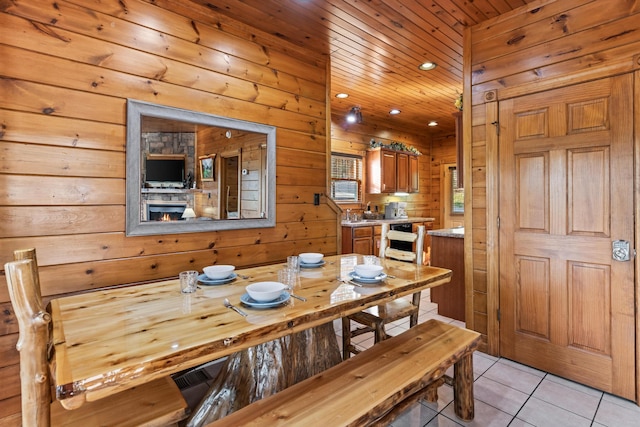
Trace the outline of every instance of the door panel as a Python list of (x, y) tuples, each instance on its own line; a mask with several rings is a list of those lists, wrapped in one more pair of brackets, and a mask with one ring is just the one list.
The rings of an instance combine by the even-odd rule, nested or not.
[(629, 240), (633, 248), (633, 186), (632, 75), (626, 75), (505, 101), (500, 103), (500, 256), (500, 351), (503, 356), (635, 401), (634, 263), (611, 260), (612, 241), (618, 239)]

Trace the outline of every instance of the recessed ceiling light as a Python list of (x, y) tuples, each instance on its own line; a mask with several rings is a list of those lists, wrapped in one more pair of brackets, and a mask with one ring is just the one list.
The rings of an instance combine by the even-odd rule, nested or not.
[(429, 122), (428, 125), (429, 126), (433, 127), (438, 125), (437, 121), (433, 120)]
[(343, 99), (348, 97), (350, 95), (346, 93), (337, 93), (335, 96), (336, 98)]
[(389, 114), (394, 115), (400, 114), (401, 110), (397, 109), (391, 109), (389, 112)]
[(421, 70), (431, 70), (435, 68), (436, 68), (437, 65), (435, 63), (428, 61), (423, 63), (417, 67)]

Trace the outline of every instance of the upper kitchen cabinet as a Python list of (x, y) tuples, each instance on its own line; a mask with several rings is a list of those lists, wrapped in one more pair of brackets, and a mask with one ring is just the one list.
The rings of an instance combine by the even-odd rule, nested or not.
[(409, 158), (409, 193), (417, 193), (419, 190), (419, 166), (418, 157), (415, 155), (411, 155)]
[(377, 148), (367, 151), (367, 192), (372, 194), (381, 193), (410, 192), (418, 192), (418, 161), (416, 155), (406, 152)]

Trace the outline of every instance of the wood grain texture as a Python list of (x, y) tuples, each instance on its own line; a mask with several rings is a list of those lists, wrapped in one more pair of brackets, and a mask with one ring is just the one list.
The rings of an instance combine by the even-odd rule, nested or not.
[(431, 236), (432, 240), (431, 265), (452, 270), (452, 279), (450, 283), (442, 287), (434, 288), (431, 292), (431, 300), (438, 304), (438, 314), (465, 322), (466, 314), (465, 310), (466, 302), (465, 283), (464, 246), (465, 239), (436, 236)]
[(189, 417), (186, 427), (201, 426), (234, 412), (254, 402), (274, 394), (342, 362), (332, 321), (313, 328), (258, 345), (230, 355), (210, 388)]
[[(43, 292), (47, 301), (52, 296), (175, 277), (183, 268), (200, 268), (217, 263), (245, 266), (273, 263), (304, 251), (332, 254), (338, 253), (336, 212), (322, 199), (321, 206), (313, 206), (313, 193), (326, 194), (327, 113), (326, 91), (328, 76), (325, 56), (226, 18), (222, 22), (183, 2), (112, 1), (92, 2), (38, 0), (27, 3), (5, 2), (0, 5), (0, 76), (0, 180), (1, 264), (10, 260), (10, 251), (24, 247), (38, 248)], [(125, 238), (125, 99), (135, 99), (278, 126), (277, 193), (277, 225), (273, 228), (137, 238)], [(0, 334), (15, 334), (18, 326), (10, 306), (6, 286), (1, 285), (0, 298), (4, 322)], [(0, 423), (10, 420), (18, 387), (8, 387), (0, 406)], [(0, 361), (7, 383), (18, 384), (15, 356)], [(18, 335), (8, 335), (14, 342)]]
[[(537, 1), (525, 9), (490, 19), (469, 29), (467, 60), (465, 64), (472, 72), (465, 76), (465, 105), (473, 105), (471, 117), (466, 118), (465, 126), (472, 129), (465, 143), (465, 149), (473, 147), (473, 168), (465, 186), (474, 188), (474, 197), (469, 207), (472, 212), (470, 228), (474, 236), (473, 255), (466, 265), (467, 276), (483, 277), (482, 282), (473, 281), (473, 286), (481, 300), (473, 303), (478, 324), (473, 327), (479, 331), (483, 324), (488, 328), (488, 353), (498, 355), (500, 349), (499, 332), (502, 327), (498, 322), (496, 314), (499, 307), (499, 251), (497, 218), (504, 220), (497, 207), (499, 174), (504, 165), (498, 162), (498, 144), (502, 148), (504, 136), (503, 117), (498, 115), (497, 107), (515, 98), (537, 93), (539, 98), (531, 104), (532, 108), (541, 104), (537, 101), (551, 97), (549, 91), (637, 70), (637, 39), (631, 35), (637, 31), (638, 7), (631, 3), (614, 0), (610, 5), (616, 10), (603, 10), (601, 2), (569, 0), (561, 2)], [(485, 243), (475, 240), (476, 231), (487, 236)], [(484, 95), (489, 91), (496, 91), (493, 99), (487, 100)], [(486, 188), (485, 201), (475, 189)], [(520, 145), (524, 150), (533, 148), (524, 140)], [(483, 291), (479, 284), (487, 287)]]
[[(363, 108), (368, 125), (385, 128), (393, 132), (410, 130), (416, 134), (429, 132), (444, 133), (453, 132), (453, 99), (461, 90), (463, 33), (466, 28), (531, 3), (525, 10), (532, 14), (551, 0), (482, 0), (468, 1), (448, 0), (404, 2), (400, 0), (386, 0), (382, 2), (347, 2), (335, 0), (323, 0), (304, 5), (276, 0), (252, 2), (194, 0), (191, 6), (219, 25), (226, 26), (230, 17), (291, 43), (331, 57), (331, 93), (348, 92), (353, 96), (348, 100), (332, 99), (332, 110), (342, 118), (354, 104), (351, 99)], [(419, 62), (425, 59), (435, 61), (439, 67), (425, 74), (417, 69)], [(425, 123), (433, 118), (441, 124), (435, 131), (425, 129)], [(403, 114), (389, 118), (388, 113), (391, 108), (400, 108)], [(239, 29), (236, 34), (245, 36)], [(178, 3), (166, 0), (162, 3)]]
[(466, 420), (473, 420), (473, 391), (472, 354), (479, 340), (479, 334), (432, 319), (378, 344), (332, 368), (272, 396), (255, 403), (210, 425), (215, 426), (234, 426), (238, 425), (255, 426), (265, 425), (284, 426), (338, 425), (343, 426), (358, 426), (375, 425), (376, 420), (384, 417), (405, 398), (424, 389), (430, 382), (441, 377), (448, 367), (455, 363), (456, 382), (454, 386), (456, 397), (456, 415)]
[(325, 257), (326, 264), (321, 269), (301, 273), (300, 285), (295, 293), (306, 298), (307, 302), (292, 300), (285, 306), (272, 310), (262, 310), (242, 307), (249, 315), (246, 319), (223, 306), (222, 301), (225, 297), (238, 304), (247, 284), (257, 281), (277, 280), (277, 273), (285, 264), (275, 264), (236, 271), (240, 276), (232, 284), (221, 286), (203, 286), (194, 294), (180, 294), (177, 279), (127, 288), (99, 291), (57, 299), (51, 302), (56, 353), (55, 374), (56, 385), (74, 388), (82, 387), (86, 401), (94, 401), (119, 391), (259, 344), (322, 324), (368, 307), (447, 282), (451, 272), (447, 270), (384, 259), (385, 270), (398, 277), (387, 281), (383, 286), (368, 288), (366, 294), (340, 280), (347, 279), (355, 264), (362, 261), (358, 255)]
[[(399, 141), (416, 148), (424, 155), (417, 156), (418, 184), (417, 182), (418, 191), (402, 198), (407, 204), (406, 210), (408, 215), (414, 217), (439, 217), (439, 208), (437, 196), (434, 203), (433, 192), (431, 188), (431, 171), (432, 135), (414, 134), (406, 130), (395, 130), (391, 133), (388, 128), (379, 128), (369, 125), (346, 125), (342, 116), (333, 115), (331, 127), (331, 152), (362, 156), (364, 161), (371, 139), (388, 144), (393, 141)], [(365, 191), (365, 201), (370, 202), (372, 211), (377, 205), (380, 212), (384, 213), (384, 205), (390, 201), (396, 201), (395, 197), (389, 194), (377, 194), (369, 193)], [(349, 208), (354, 212), (360, 213), (365, 210), (365, 204), (350, 204), (340, 203), (343, 210)], [(448, 149), (455, 150), (455, 146), (451, 145)], [(365, 188), (369, 185), (365, 183)]]

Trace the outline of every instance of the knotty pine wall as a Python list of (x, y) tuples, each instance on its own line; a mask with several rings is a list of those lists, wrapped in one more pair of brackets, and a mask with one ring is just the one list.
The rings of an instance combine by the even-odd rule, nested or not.
[[(321, 198), (320, 206), (313, 206), (313, 193), (325, 193), (327, 146), (326, 60), (322, 55), (306, 51), (190, 4), (186, 7), (176, 0), (138, 0), (0, 2), (0, 257), (3, 264), (11, 259), (14, 248), (37, 248), (44, 299), (62, 294), (176, 276), (180, 270), (197, 269), (215, 263), (230, 263), (240, 267), (284, 260), (286, 256), (308, 250), (334, 255), (337, 251), (336, 212)], [(141, 237), (125, 237), (125, 117), (128, 98), (263, 123), (277, 127), (277, 226), (273, 228)], [(18, 355), (15, 349), (17, 328), (3, 278), (0, 287), (1, 326), (0, 346), (0, 425), (19, 425), (20, 400)]]
[(361, 124), (345, 124), (344, 117), (333, 115), (331, 123), (331, 151), (335, 152), (360, 155), (364, 157), (372, 139), (388, 144), (393, 141), (401, 142), (408, 146), (413, 146), (423, 154), (418, 157), (419, 177), (419, 192), (400, 197), (391, 195), (365, 193), (363, 204), (340, 205), (343, 209), (350, 208), (355, 212), (360, 212), (366, 209), (366, 203), (371, 201), (371, 210), (378, 204), (380, 212), (384, 213), (384, 205), (390, 202), (399, 201), (407, 201), (407, 211), (409, 216), (418, 217), (435, 217), (434, 229), (441, 228), (440, 179), (440, 164), (450, 162), (455, 162), (456, 156), (455, 135), (432, 135), (426, 126), (424, 134), (418, 134), (408, 133), (391, 127), (387, 127), (382, 123), (370, 123), (366, 120)]
[(493, 122), (498, 120), (498, 103), (505, 99), (598, 79), (637, 70), (640, 47), (637, 30), (640, 26), (640, 10), (636, 3), (623, 0), (598, 1), (568, 0), (559, 1), (537, 0), (519, 9), (492, 19), (466, 30), (464, 52), (464, 82), (465, 104), (473, 107), (463, 111), (465, 163), (465, 184), (466, 192), (465, 239), (467, 306), (467, 326), (481, 332), (485, 341), (482, 349), (492, 354), (499, 353), (499, 327), (496, 314), (499, 306), (497, 217), (498, 213), (498, 137)]

